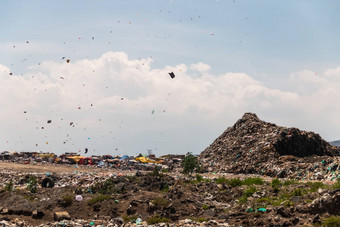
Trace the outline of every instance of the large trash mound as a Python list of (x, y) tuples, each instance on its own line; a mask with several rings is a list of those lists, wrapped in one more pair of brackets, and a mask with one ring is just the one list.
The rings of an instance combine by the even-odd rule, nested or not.
[[(253, 113), (245, 113), (234, 125), (225, 131), (207, 148), (200, 154), (200, 161), (204, 167), (210, 171), (252, 174), (261, 174), (271, 176), (285, 177), (299, 169), (300, 170), (309, 168), (309, 171), (317, 170), (317, 168), (311, 169), (310, 165), (301, 167), (305, 163), (318, 163), (320, 160), (324, 166), (340, 159), (333, 157), (339, 155), (339, 149), (331, 145), (314, 132), (303, 131), (296, 128), (290, 128), (278, 126), (272, 123), (265, 122), (261, 120)], [(296, 163), (299, 167), (297, 169)], [(335, 167), (338, 169), (339, 165)]]

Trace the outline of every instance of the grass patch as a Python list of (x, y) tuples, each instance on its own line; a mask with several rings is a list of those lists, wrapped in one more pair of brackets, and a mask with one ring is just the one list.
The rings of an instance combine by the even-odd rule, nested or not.
[(338, 216), (332, 216), (330, 217), (329, 217), (323, 220), (321, 226), (330, 227), (336, 227), (340, 226), (340, 217)]
[(307, 182), (306, 185), (310, 187), (310, 192), (317, 192), (319, 188), (324, 188), (328, 187), (321, 182)]
[(277, 187), (282, 186), (282, 183), (279, 179), (275, 178), (274, 178), (271, 183), (271, 185), (273, 188)]
[(152, 216), (147, 219), (147, 224), (151, 225), (152, 224), (162, 223), (166, 223), (170, 221), (168, 218), (158, 216), (157, 214), (156, 216)]
[(263, 185), (264, 183), (264, 182), (261, 178), (257, 177), (253, 178), (249, 177), (251, 178), (245, 178), (242, 183), (244, 184), (242, 185), (249, 185), (247, 186), (254, 185)]
[(88, 205), (92, 206), (93, 205), (99, 202), (105, 201), (106, 200), (110, 198), (110, 196), (108, 195), (99, 195), (94, 197), (88, 201)]
[(64, 195), (66, 196), (63, 196), (61, 201), (60, 204), (61, 205), (64, 207), (67, 207), (72, 205), (73, 201), (73, 196), (69, 195)]
[(334, 185), (333, 183), (333, 187), (332, 185), (333, 189), (340, 189), (340, 178), (338, 178), (336, 183)]
[(292, 193), (292, 196), (303, 196), (305, 194), (304, 191), (299, 188), (295, 189)]
[(95, 193), (106, 194), (110, 194), (114, 192), (115, 182), (110, 178), (102, 182), (96, 184), (90, 188), (94, 194)]
[(241, 198), (239, 200), (240, 203), (243, 203), (247, 202), (247, 198), (251, 196), (251, 195), (257, 191), (255, 187), (253, 186), (250, 187), (244, 190), (243, 194)]
[(8, 182), (5, 186), (4, 190), (7, 191), (13, 191), (14, 187), (13, 181), (11, 179), (10, 182)]
[(239, 179), (230, 179), (229, 181), (228, 179), (226, 183), (230, 186), (233, 187), (238, 187), (242, 185), (244, 183)]
[(293, 184), (297, 184), (300, 183), (296, 180), (287, 180), (283, 182), (283, 186), (288, 186)]
[(209, 205), (205, 204), (203, 204), (202, 207), (203, 210), (207, 210), (211, 207)]
[(29, 176), (27, 183), (26, 189), (32, 193), (36, 193), (37, 191), (37, 178), (34, 176)]
[(203, 222), (207, 222), (208, 220), (208, 219), (203, 217), (199, 217), (195, 218), (196, 217), (191, 217), (190, 219), (196, 222), (202, 223)]
[(227, 183), (227, 179), (224, 177), (218, 177), (218, 178), (214, 180), (216, 184), (220, 184)]
[(154, 199), (153, 198), (152, 203), (156, 205), (156, 206), (160, 206), (165, 207), (169, 205), (170, 203), (171, 202), (166, 199), (161, 197), (158, 197)]
[(123, 216), (123, 220), (126, 222), (133, 222), (139, 217), (136, 215), (130, 215), (128, 216)]

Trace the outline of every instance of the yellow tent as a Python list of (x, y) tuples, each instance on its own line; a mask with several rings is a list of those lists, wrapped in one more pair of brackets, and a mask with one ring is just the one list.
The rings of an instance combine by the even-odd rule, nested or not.
[(152, 160), (146, 157), (139, 157), (134, 159), (137, 161), (140, 161), (144, 163), (160, 163), (160, 162)]
[(69, 156), (71, 157), (66, 157), (73, 160), (77, 163), (82, 159), (87, 157), (79, 156)]

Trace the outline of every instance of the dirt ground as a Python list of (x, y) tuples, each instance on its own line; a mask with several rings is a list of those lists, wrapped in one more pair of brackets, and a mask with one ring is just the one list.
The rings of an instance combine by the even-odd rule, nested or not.
[[(138, 218), (149, 223), (168, 222), (177, 225), (182, 220), (189, 219), (205, 223), (213, 220), (219, 223), (227, 223), (231, 226), (310, 226), (321, 222), (332, 215), (339, 216), (340, 212), (338, 206), (340, 199), (340, 191), (335, 190), (333, 186), (323, 182), (307, 182), (278, 179), (274, 187), (272, 178), (258, 177), (254, 175), (234, 175), (230, 174), (220, 175), (209, 173), (196, 176), (189, 178), (177, 173), (167, 173), (147, 172), (118, 176), (121, 172), (114, 169), (104, 169), (85, 166), (80, 167), (75, 170), (74, 166), (50, 165), (28, 165), (13, 163), (0, 162), (1, 176), (3, 181), (11, 178), (8, 174), (17, 175), (14, 181), (15, 189), (9, 190), (3, 188), (0, 192), (0, 220), (15, 222), (20, 219), (34, 226), (43, 224), (52, 226), (58, 219), (54, 217), (55, 212), (67, 211), (72, 221), (81, 220), (83, 225), (91, 223), (102, 223), (104, 227), (111, 223), (119, 225), (126, 223), (133, 223)], [(67, 179), (65, 184), (51, 188), (42, 188), (40, 185), (47, 171), (56, 176), (56, 182)], [(37, 173), (37, 188), (34, 192), (27, 190), (28, 180), (33, 172)], [(80, 195), (84, 198), (79, 202), (74, 198)], [(317, 203), (319, 198), (323, 198), (322, 204)], [(245, 178), (250, 178), (251, 182), (246, 183)], [(109, 172), (116, 175), (109, 176)]]

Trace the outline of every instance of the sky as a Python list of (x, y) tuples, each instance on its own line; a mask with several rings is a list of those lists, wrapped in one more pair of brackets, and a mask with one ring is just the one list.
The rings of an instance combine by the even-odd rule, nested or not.
[[(211, 144), (221, 133), (236, 122), (246, 112), (254, 112), (261, 119), (281, 126), (292, 127), (315, 132), (327, 141), (340, 140), (340, 41), (340, 2), (335, 0), (320, 1), (312, 0), (287, 1), (251, 0), (158, 0), (112, 0), (68, 0), (52, 1), (40, 0), (28, 1), (6, 0), (0, 2), (0, 123), (0, 151), (39, 151), (56, 153), (75, 152), (85, 155), (84, 150), (88, 148), (88, 154), (134, 155), (151, 152), (157, 155), (194, 153), (198, 154)], [(174, 78), (170, 78), (169, 72), (176, 74)]]

